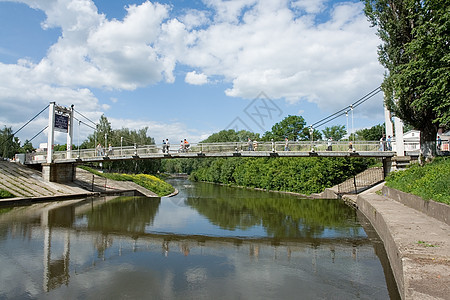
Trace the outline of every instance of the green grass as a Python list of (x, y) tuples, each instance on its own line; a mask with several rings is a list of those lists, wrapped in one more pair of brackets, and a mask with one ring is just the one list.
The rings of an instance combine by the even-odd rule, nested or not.
[(159, 196), (165, 196), (173, 192), (174, 192), (174, 187), (157, 177), (152, 175), (144, 174), (130, 174), (108, 173), (101, 173), (96, 170), (86, 166), (81, 166), (79, 167), (94, 174), (108, 179), (119, 181), (130, 181), (135, 183), (155, 193)]
[(450, 158), (444, 158), (440, 157), (422, 166), (415, 164), (403, 171), (390, 173), (386, 180), (386, 186), (397, 189), (401, 191), (419, 196), (426, 200), (432, 200), (450, 205)]
[(15, 195), (5, 190), (0, 189), (0, 199), (11, 198), (17, 197)]

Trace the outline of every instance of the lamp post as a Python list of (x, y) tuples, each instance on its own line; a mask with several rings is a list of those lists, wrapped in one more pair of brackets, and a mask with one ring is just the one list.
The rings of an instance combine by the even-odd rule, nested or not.
[(79, 119), (78, 124), (78, 158), (80, 158), (80, 142), (79, 138), (80, 134), (80, 126), (81, 122)]
[(346, 128), (347, 132), (349, 135), (349, 137), (348, 137), (350, 141), (349, 123), (348, 120), (348, 109), (345, 113), (346, 117)]
[(352, 115), (352, 127), (353, 139), (353, 143), (355, 140), (354, 125), (353, 111), (353, 107), (351, 104), (350, 107)]

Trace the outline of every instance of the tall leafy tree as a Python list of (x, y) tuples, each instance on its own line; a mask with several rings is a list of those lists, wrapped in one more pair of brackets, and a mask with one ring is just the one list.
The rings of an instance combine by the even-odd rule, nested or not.
[(383, 122), (383, 124), (379, 124), (371, 127), (372, 128), (366, 128), (359, 130), (356, 131), (356, 135), (358, 140), (371, 141), (379, 141), (385, 131), (385, 127)]
[(450, 7), (447, 0), (363, 0), (365, 4), (365, 12), (372, 25), (378, 27), (378, 34), (383, 42), (379, 47), (379, 60), (389, 71), (385, 78), (382, 87), (385, 94), (385, 103), (389, 109), (406, 122), (421, 131), (421, 145), (422, 153), (426, 156), (433, 156), (435, 152), (436, 133), (439, 127), (449, 128), (450, 124), (450, 20)]
[(20, 142), (18, 138), (13, 136), (12, 128), (10, 127), (6, 127), (6, 126), (1, 130), (0, 131), (0, 157), (9, 158), (13, 158), (15, 154), (19, 152), (20, 146)]
[(214, 133), (208, 137), (208, 138), (202, 141), (202, 143), (210, 143), (231, 142), (245, 142), (249, 137), (253, 140), (255, 140), (259, 139), (259, 134), (255, 133), (245, 130), (236, 131), (232, 129), (228, 130), (223, 130), (217, 133)]
[(306, 123), (302, 116), (297, 116), (289, 115), (281, 121), (273, 125), (271, 131), (266, 132), (264, 135), (264, 140), (268, 140), (273, 139), (276, 141), (280, 141), (285, 139), (286, 137), (290, 140), (301, 140), (308, 139), (304, 135), (304, 131)]
[(342, 139), (347, 132), (344, 125), (334, 125), (336, 126), (326, 127), (322, 132), (325, 138), (329, 138), (330, 136), (333, 140), (337, 141)]

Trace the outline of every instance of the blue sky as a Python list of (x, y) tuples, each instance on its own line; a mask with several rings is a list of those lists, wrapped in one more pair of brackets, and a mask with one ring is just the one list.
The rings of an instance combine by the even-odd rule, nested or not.
[[(262, 133), (288, 115), (301, 115), (311, 124), (350, 104), (379, 86), (382, 81), (384, 70), (377, 61), (377, 46), (380, 41), (364, 16), (362, 2), (355, 1), (300, 0), (296, 1), (280, 0), (265, 1), (253, 0), (138, 1), (42, 0), (0, 1), (0, 108), (0, 125), (18, 129), (51, 101), (63, 106), (74, 104), (74, 108), (96, 122), (103, 113), (115, 128), (139, 129), (148, 126), (148, 134), (158, 142), (166, 137), (175, 142), (185, 138), (197, 142), (222, 129), (245, 129)], [(382, 94), (378, 94), (354, 111), (354, 128), (369, 127), (383, 122)], [(18, 134), (21, 141), (32, 137), (47, 125), (48, 113), (44, 113)], [(83, 124), (79, 129), (80, 141), (93, 131)], [(318, 129), (338, 124), (346, 126), (346, 118), (342, 117)], [(33, 140), (34, 146), (47, 140), (46, 131)], [(65, 137), (58, 133), (55, 142), (65, 144)], [(79, 128), (75, 128), (75, 144)]]

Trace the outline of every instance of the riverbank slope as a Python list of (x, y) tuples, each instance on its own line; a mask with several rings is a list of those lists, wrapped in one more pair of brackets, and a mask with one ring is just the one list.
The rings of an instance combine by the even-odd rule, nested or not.
[(105, 194), (113, 194), (117, 193), (130, 192), (134, 194), (143, 195), (147, 197), (159, 197), (155, 193), (142, 187), (135, 183), (127, 181), (117, 181), (100, 177), (77, 167), (76, 177), (73, 183), (60, 184), (43, 180), (41, 172), (26, 167), (16, 162), (0, 161), (0, 189), (7, 191), (15, 196), (12, 198), (0, 199), (0, 204), (7, 205), (12, 205), (22, 203), (29, 203), (45, 201), (61, 200), (86, 197), (99, 195), (100, 193)]

